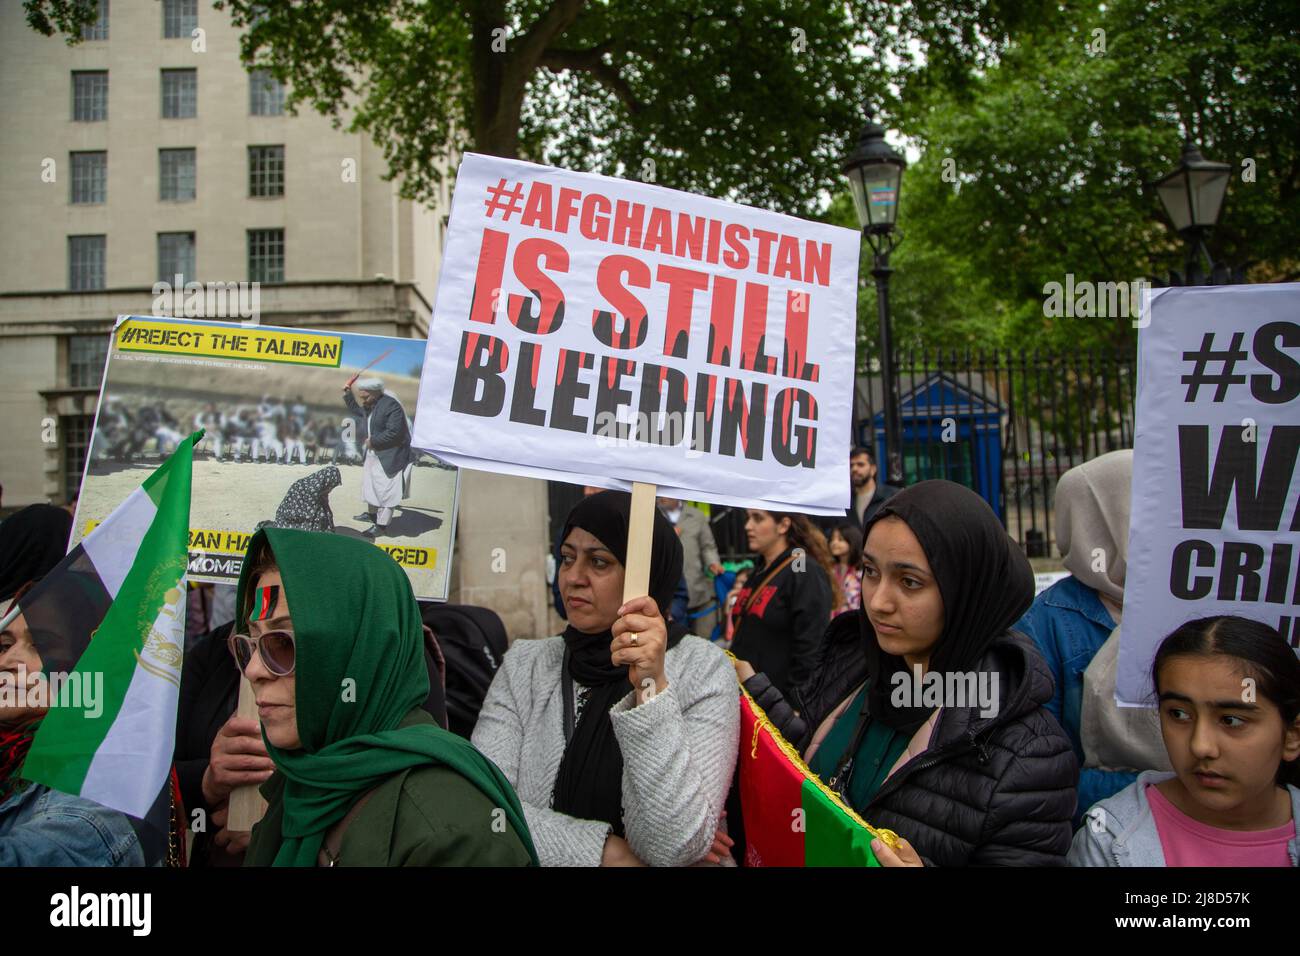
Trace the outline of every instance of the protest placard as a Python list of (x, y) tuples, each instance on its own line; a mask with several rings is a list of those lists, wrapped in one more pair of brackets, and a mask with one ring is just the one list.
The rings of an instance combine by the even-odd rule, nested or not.
[[(115, 328), (80, 495), (72, 545), (103, 519), (184, 436), (201, 427), (206, 435), (195, 451), (189, 547), (189, 581), (235, 584), (252, 533), (263, 524), (369, 537), (405, 569), (417, 598), (446, 601), (458, 488), (457, 469), (411, 447), (409, 436), (424, 345), (420, 340), (155, 317), (123, 316)], [(379, 388), (361, 391), (368, 381)]]
[(854, 367), (859, 236), (854, 231), (645, 184), (469, 153), (458, 170), (448, 239), (421, 380), (414, 444), (465, 467), (623, 489), (636, 482), (657, 486), (661, 494), (716, 503), (841, 515), (848, 504), (847, 466)]
[(1116, 697), (1121, 706), (1152, 706), (1149, 668), (1160, 640), (1187, 620), (1218, 614), (1237, 614), (1276, 626), (1294, 648), (1300, 641), (1300, 572), (1300, 506), (1297, 501), (1296, 463), (1300, 444), (1300, 284), (1157, 289), (1151, 299), (1140, 334), (1131, 527)]

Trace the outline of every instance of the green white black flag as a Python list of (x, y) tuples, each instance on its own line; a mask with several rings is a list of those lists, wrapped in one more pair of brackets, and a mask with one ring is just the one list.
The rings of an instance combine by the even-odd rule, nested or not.
[(193, 446), (204, 435), (200, 430), (179, 444), (171, 456), (34, 588), (21, 599), (10, 615), (23, 614), (46, 676), (73, 671), (70, 686), (102, 686), (102, 704), (93, 711), (55, 704), (42, 720), (20, 774), (24, 778), (143, 819), (157, 806), (171, 768), (184, 639), (185, 599)]

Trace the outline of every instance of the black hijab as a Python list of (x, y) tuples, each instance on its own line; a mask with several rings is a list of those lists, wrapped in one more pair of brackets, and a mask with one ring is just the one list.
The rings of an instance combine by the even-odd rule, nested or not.
[(24, 583), (42, 578), (65, 557), (73, 520), (72, 516), (63, 508), (46, 504), (36, 504), (20, 510), (0, 524), (0, 601), (8, 601)]
[[(906, 488), (888, 499), (863, 530), (866, 536), (877, 522), (892, 516), (904, 521), (920, 543), (938, 585), (944, 608), (944, 628), (929, 663), (929, 669), (942, 674), (975, 669), (991, 644), (1015, 622), (1034, 601), (1034, 576), (1027, 559), (988, 505), (976, 492), (947, 480), (928, 480)], [(858, 613), (870, 677), (869, 706), (871, 715), (901, 732), (912, 733), (930, 716), (930, 709), (892, 706), (893, 673), (910, 670), (903, 659), (882, 650), (866, 612), (865, 600)]]
[[(608, 711), (633, 689), (625, 667), (611, 664), (611, 630), (590, 634), (579, 631), (571, 622), (564, 632), (566, 667), (573, 682), (592, 689), (565, 750), (557, 775), (551, 808), (576, 818), (608, 822), (618, 836), (623, 836), (621, 787), (623, 760)], [(575, 526), (589, 532), (625, 566), (626, 560), (631, 496), (626, 492), (604, 491), (581, 500), (570, 513), (560, 539), (563, 543)], [(649, 591), (665, 619), (675, 590), (683, 574), (683, 550), (673, 525), (655, 508), (651, 553)], [(674, 647), (687, 632), (680, 622), (668, 622), (668, 647)]]

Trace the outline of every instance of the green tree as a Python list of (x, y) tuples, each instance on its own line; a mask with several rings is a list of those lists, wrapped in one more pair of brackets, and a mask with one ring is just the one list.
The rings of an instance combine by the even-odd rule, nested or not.
[[(920, 44), (954, 83), (1048, 4), (1042, 0), (1009, 4), (946, 2), (899, 5), (891, 0), (611, 0), (319, 0), (307, 3), (217, 0), (242, 32), (244, 62), (266, 68), (290, 85), (290, 105), (308, 106), (376, 140), (408, 196), (432, 195), (448, 146), (626, 176), (811, 217), (824, 210), (828, 193), (840, 187), (839, 163), (868, 101), (880, 105), (889, 97), (887, 62), (904, 63)], [(31, 27), (47, 35), (62, 31), (74, 43), (95, 8), (84, 0), (23, 0)]]
[[(908, 237), (894, 257), (893, 303), (901, 340), (918, 339), (934, 345), (996, 345), (1064, 350), (1092, 346), (1132, 348), (1136, 332), (1125, 318), (1050, 318), (1044, 315), (1044, 285), (1073, 274), (1077, 281), (1109, 282), (1161, 277), (1182, 266), (1182, 241), (1169, 229), (1150, 183), (1176, 164), (1184, 137), (1197, 141), (1206, 156), (1232, 165), (1233, 174), (1221, 217), (1208, 245), (1215, 260), (1249, 267), (1253, 282), (1300, 279), (1296, 223), (1300, 218), (1300, 147), (1295, 118), (1300, 109), (1300, 6), (1219, 0), (1119, 0), (1103, 8), (1077, 4), (1009, 45), (991, 67), (956, 84), (914, 83), (898, 103), (897, 124), (924, 153), (905, 176), (899, 222)], [(866, 290), (862, 325), (874, 319), (874, 291)]]
[[(907, 237), (893, 258), (892, 302), (897, 341), (903, 346), (1133, 347), (1134, 329), (1124, 320), (1045, 317), (1043, 285), (1065, 280), (1112, 282), (1161, 277), (1182, 264), (1181, 240), (1168, 229), (1149, 183), (1176, 163), (1185, 136), (1236, 171), (1210, 250), (1217, 260), (1249, 265), (1252, 281), (1300, 279), (1295, 223), (1300, 219), (1300, 79), (1300, 6), (1263, 0), (1016, 0), (837, 0), (668, 0), (646, 5), (629, 0), (336, 0), (269, 4), (224, 0), (243, 36), (243, 57), (289, 81), (291, 99), (375, 138), (409, 196), (430, 194), (449, 146), (632, 177), (857, 227), (838, 166), (869, 103), (922, 154), (904, 178), (900, 224)], [(33, 28), (74, 42), (95, 8), (81, 0), (24, 0)], [(863, 249), (859, 342), (873, 350), (877, 323), (869, 249)]]

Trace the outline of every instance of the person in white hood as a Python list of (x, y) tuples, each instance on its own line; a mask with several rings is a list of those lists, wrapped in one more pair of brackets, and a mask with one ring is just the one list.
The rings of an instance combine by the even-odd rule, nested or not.
[(1055, 680), (1055, 692), (1048, 707), (1072, 740), (1081, 767), (1075, 825), (1090, 806), (1130, 785), (1142, 770), (1167, 770), (1169, 766), (1154, 710), (1119, 708), (1114, 704), (1115, 668), (1123, 606), (1129, 526), (1133, 452), (1128, 449), (1104, 454), (1067, 471), (1058, 482), (1056, 493), (1056, 540), (1068, 576), (1036, 596), (1033, 605), (1012, 628), (1032, 637), (1047, 662)]

